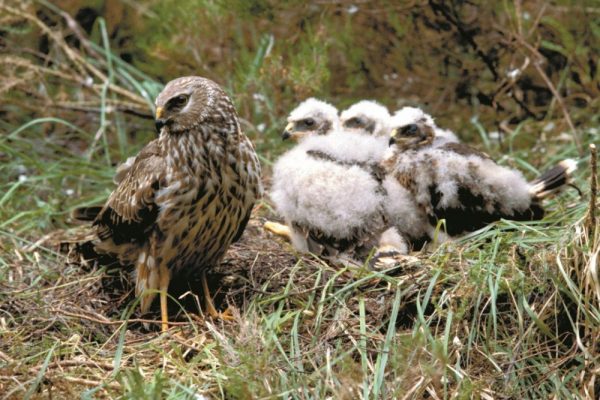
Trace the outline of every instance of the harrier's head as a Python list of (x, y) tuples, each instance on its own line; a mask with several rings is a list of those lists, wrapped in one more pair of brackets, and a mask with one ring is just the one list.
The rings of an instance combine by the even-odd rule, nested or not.
[(388, 109), (384, 106), (374, 101), (363, 100), (353, 105), (341, 113), (340, 120), (343, 128), (350, 130), (382, 137), (389, 135), (389, 125), (390, 115)]
[(194, 127), (207, 123), (221, 125), (222, 130), (229, 130), (233, 132), (237, 131), (237, 115), (231, 101), (219, 85), (208, 79), (195, 76), (188, 76), (175, 79), (169, 82), (155, 100), (156, 107), (155, 122), (156, 128), (159, 133), (166, 127), (168, 133), (173, 134), (187, 131)]
[(432, 118), (421, 110), (413, 107), (405, 107), (394, 114), (391, 120), (391, 124), (392, 128), (390, 140), (390, 146), (394, 146), (401, 150), (417, 149), (432, 143), (435, 136), (435, 132), (436, 126)]
[(296, 108), (292, 111), (287, 119), (288, 123), (282, 135), (283, 139), (293, 138), (295, 140), (299, 140), (304, 137), (312, 135), (324, 135), (339, 128), (338, 110), (330, 104), (314, 98), (309, 98), (303, 102)]

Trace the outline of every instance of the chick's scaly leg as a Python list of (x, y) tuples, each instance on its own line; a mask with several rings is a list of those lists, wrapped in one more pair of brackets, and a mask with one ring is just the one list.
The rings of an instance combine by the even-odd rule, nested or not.
[(271, 221), (267, 221), (263, 226), (263, 228), (269, 231), (290, 241), (291, 241), (291, 232), (289, 227), (283, 224)]
[(222, 313), (217, 311), (213, 303), (212, 298), (210, 294), (206, 277), (206, 273), (203, 271), (201, 276), (201, 280), (205, 299), (205, 305), (207, 313), (213, 318), (216, 318), (224, 320), (230, 321), (234, 319), (229, 308)]

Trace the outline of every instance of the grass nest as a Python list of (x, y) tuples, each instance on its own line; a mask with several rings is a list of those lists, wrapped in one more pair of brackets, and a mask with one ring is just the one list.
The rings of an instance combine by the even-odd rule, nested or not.
[(9, 278), (2, 282), (0, 366), (0, 387), (6, 398), (50, 394), (69, 398), (78, 394), (133, 397), (170, 393), (191, 398), (199, 393), (235, 398), (279, 396), (291, 387), (317, 397), (324, 394), (348, 399), (374, 392), (387, 397), (441, 396), (444, 392), (506, 398), (552, 392), (559, 381), (561, 391), (582, 395), (598, 392), (598, 355), (597, 293), (585, 272), (590, 265), (580, 246), (589, 247), (583, 224), (578, 230), (581, 243), (572, 242), (559, 253), (560, 243), (553, 245), (524, 243), (525, 232), (508, 225), (491, 227), (472, 238), (399, 259), (394, 267), (378, 272), (365, 267), (334, 265), (320, 259), (296, 254), (290, 245), (262, 230), (263, 217), (253, 217), (241, 240), (231, 247), (222, 263), (207, 273), (218, 307), (233, 307), (235, 320), (228, 322), (203, 317), (203, 294), (197, 281), (170, 288), (171, 330), (161, 335), (157, 306), (147, 315), (139, 315), (132, 288), (131, 271), (82, 264), (73, 251), (65, 254), (65, 238), (81, 235), (81, 229), (54, 232), (38, 242), (12, 247)]

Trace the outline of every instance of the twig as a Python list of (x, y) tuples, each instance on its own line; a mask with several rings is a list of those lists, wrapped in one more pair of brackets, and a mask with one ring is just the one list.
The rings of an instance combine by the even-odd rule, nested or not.
[[(90, 360), (61, 360), (53, 362), (48, 365), (48, 369), (56, 368), (75, 367), (84, 367), (97, 368), (102, 369), (107, 371), (111, 371), (114, 369), (114, 365), (111, 363), (100, 363)], [(35, 367), (35, 369), (39, 369), (39, 367)]]
[[(111, 371), (114, 369), (114, 365), (110, 363), (101, 363), (90, 360), (60, 360), (48, 364), (47, 369), (48, 370), (56, 368), (83, 367), (95, 368), (100, 369), (107, 371)], [(38, 365), (30, 368), (26, 371), (36, 373), (43, 367)], [(17, 362), (16, 360), (10, 359), (9, 363), (13, 363)]]
[[(82, 314), (73, 313), (63, 310), (57, 309), (53, 309), (50, 311), (54, 312), (59, 313), (65, 316), (82, 319), (106, 325), (120, 325), (126, 322), (129, 323), (150, 323), (159, 324), (162, 322), (159, 320), (145, 319), (131, 319), (114, 321), (104, 318), (100, 319)], [(181, 322), (169, 321), (169, 325), (176, 326), (183, 326), (190, 324), (187, 322)]]
[[(48, 106), (50, 107), (69, 110), (77, 112), (92, 113), (100, 113), (101, 111), (99, 106), (94, 107), (93, 103), (91, 106), (79, 105), (75, 103), (64, 103), (62, 104), (52, 104)], [(117, 104), (113, 106), (113, 102), (107, 102), (116, 111), (131, 115), (145, 119), (154, 119), (153, 115), (148, 110), (140, 111), (134, 108), (130, 108), (126, 105)]]
[(0, 351), (0, 359), (1, 359), (8, 363), (13, 363), (15, 360), (8, 355)]
[(78, 39), (80, 44), (85, 47), (86, 50), (92, 55), (97, 58), (103, 57), (95, 50), (89, 44), (89, 43), (81, 29), (81, 28), (75, 19), (71, 17), (68, 13), (62, 10), (58, 9), (55, 11), (64, 18), (69, 29), (75, 34)]
[(588, 231), (590, 238), (594, 238), (594, 232), (596, 224), (596, 210), (597, 188), (597, 152), (595, 144), (589, 144), (590, 152), (590, 166), (591, 170), (590, 181), (590, 200), (588, 218)]
[(119, 389), (121, 388), (120, 384), (114, 382), (108, 383), (100, 381), (96, 381), (88, 379), (72, 377), (68, 376), (58, 376), (54, 379), (62, 379), (68, 382), (73, 383), (89, 386), (96, 387), (102, 385), (107, 388), (114, 389)]
[[(91, 87), (99, 93), (103, 90), (104, 83), (108, 81), (108, 76), (98, 68), (88, 61), (75, 49), (69, 46), (59, 32), (53, 30), (38, 18), (22, 11), (18, 9), (6, 6), (0, 3), (0, 9), (6, 12), (23, 18), (31, 22), (35, 25), (55, 43), (61, 49), (77, 70), (82, 85)], [(147, 103), (144, 98), (126, 89), (124, 89), (113, 83), (108, 82), (107, 85), (108, 89), (115, 93), (123, 96), (134, 102), (144, 105)], [(91, 77), (96, 77), (92, 81), (91, 85), (86, 85), (86, 80)], [(102, 84), (93, 84), (94, 81), (103, 82)]]

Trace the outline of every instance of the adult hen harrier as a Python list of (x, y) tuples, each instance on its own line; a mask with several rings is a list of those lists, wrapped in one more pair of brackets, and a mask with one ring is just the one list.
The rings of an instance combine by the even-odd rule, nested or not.
[(160, 294), (162, 331), (168, 329), (167, 290), (172, 276), (181, 279), (201, 273), (208, 311), (213, 316), (219, 315), (212, 304), (203, 270), (219, 262), (231, 243), (240, 237), (249, 219), (254, 204), (261, 195), (260, 164), (250, 141), (241, 131), (236, 112), (230, 99), (216, 83), (204, 78), (191, 76), (170, 81), (156, 99), (156, 126), (160, 136), (146, 145), (121, 173), (117, 186), (93, 221), (97, 237), (93, 244), (97, 253), (111, 255), (122, 265), (135, 265), (136, 295), (141, 296), (141, 311), (147, 312), (158, 290)]

